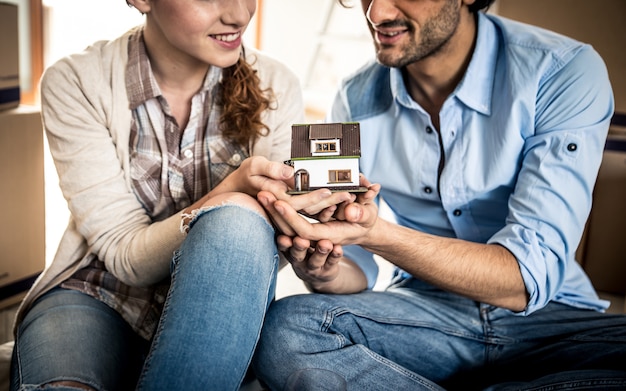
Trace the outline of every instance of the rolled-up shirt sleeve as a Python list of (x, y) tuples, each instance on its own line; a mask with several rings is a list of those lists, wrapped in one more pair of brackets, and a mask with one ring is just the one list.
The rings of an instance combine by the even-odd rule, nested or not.
[(544, 77), (538, 91), (533, 135), (525, 139), (520, 170), (514, 190), (509, 200), (509, 212), (505, 226), (490, 239), (488, 243), (498, 243), (510, 250), (516, 256), (530, 299), (524, 314), (530, 313), (544, 306), (558, 295), (568, 295), (561, 288), (568, 277), (567, 262), (573, 262), (591, 206), (593, 189), (602, 158), (604, 146), (613, 110), (613, 98), (605, 65), (599, 55), (589, 46), (583, 46), (564, 67)]

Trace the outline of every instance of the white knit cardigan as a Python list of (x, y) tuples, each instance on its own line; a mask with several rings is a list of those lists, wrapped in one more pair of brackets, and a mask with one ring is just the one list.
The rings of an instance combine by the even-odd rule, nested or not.
[[(16, 326), (21, 320), (25, 310), (44, 292), (59, 284), (88, 262), (90, 254), (95, 254), (117, 278), (128, 285), (145, 286), (158, 282), (168, 275), (173, 251), (179, 247), (184, 237), (179, 231), (180, 212), (162, 221), (153, 223), (132, 191), (129, 167), (129, 138), (131, 119), (125, 81), (128, 39), (132, 30), (115, 40), (97, 42), (81, 53), (63, 58), (46, 70), (42, 78), (41, 86), (43, 123), (60, 181), (60, 186), (69, 208), (71, 217), (52, 263), (41, 274), (23, 300), (16, 319)], [(271, 88), (276, 96), (275, 109), (264, 113), (264, 122), (270, 129), (269, 135), (259, 139), (252, 148), (251, 154), (264, 156), (273, 161), (284, 161), (290, 157), (291, 124), (304, 122), (303, 100), (299, 81), (293, 72), (279, 62), (257, 51), (246, 48), (246, 59), (257, 70), (263, 88)]]

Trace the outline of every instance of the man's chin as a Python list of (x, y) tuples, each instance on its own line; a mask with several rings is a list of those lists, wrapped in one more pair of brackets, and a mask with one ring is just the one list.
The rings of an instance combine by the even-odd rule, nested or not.
[(407, 65), (406, 61), (402, 58), (393, 57), (388, 55), (383, 55), (379, 52), (377, 55), (377, 62), (382, 65), (387, 67), (394, 68), (401, 68)]

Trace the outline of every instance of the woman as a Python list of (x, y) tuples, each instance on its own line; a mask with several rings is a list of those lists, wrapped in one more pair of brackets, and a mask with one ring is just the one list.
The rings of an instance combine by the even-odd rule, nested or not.
[(266, 308), (273, 297), (278, 258), (272, 226), (255, 196), (261, 189), (283, 194), (293, 173), (282, 162), (290, 156), (290, 124), (303, 122), (302, 97), (296, 77), (280, 63), (242, 46), (242, 36), (256, 9), (256, 0), (128, 0), (129, 4), (145, 15), (145, 24), (112, 41), (96, 43), (83, 52), (63, 59), (46, 70), (41, 83), (43, 121), (71, 218), (52, 264), (42, 274), (23, 302), (17, 318), (11, 390), (45, 385), (50, 389), (122, 390), (237, 389), (243, 379), (256, 344)]

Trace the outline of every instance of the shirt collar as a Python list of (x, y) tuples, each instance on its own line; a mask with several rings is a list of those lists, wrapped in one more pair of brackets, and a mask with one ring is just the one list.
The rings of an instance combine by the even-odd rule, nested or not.
[(390, 68), (390, 81), (392, 94), (400, 105), (402, 105), (410, 109), (422, 109), (411, 97), (408, 93), (406, 86), (404, 82), (403, 73), (402, 69), (398, 68)]
[[(453, 93), (448, 99), (456, 97), (466, 105), (474, 110), (486, 115), (491, 114), (491, 104), (495, 73), (495, 68), (498, 52), (498, 43), (496, 30), (494, 24), (480, 11), (478, 17), (478, 31), (475, 49), (466, 72), (463, 78)], [(423, 110), (409, 95), (404, 83), (402, 70), (397, 68), (390, 68), (390, 81), (392, 93), (399, 104), (411, 109)]]
[[(154, 76), (143, 38), (143, 29), (139, 29), (129, 37), (128, 54), (129, 59), (126, 69), (126, 83), (130, 109), (133, 110), (148, 100), (155, 98), (160, 97), (162, 94)], [(199, 92), (200, 94), (212, 89), (221, 81), (222, 75), (222, 69), (217, 67), (211, 66), (204, 79), (203, 86)]]
[(161, 95), (161, 92), (153, 75), (143, 39), (143, 29), (138, 29), (129, 37), (128, 50), (128, 62), (126, 68), (126, 83), (130, 109), (134, 109), (146, 101)]
[(493, 23), (482, 12), (478, 12), (478, 31), (475, 49), (466, 72), (462, 80), (456, 89), (454, 94), (463, 103), (474, 110), (486, 115), (490, 115), (495, 74), (496, 63), (498, 56), (498, 40), (496, 29)]

